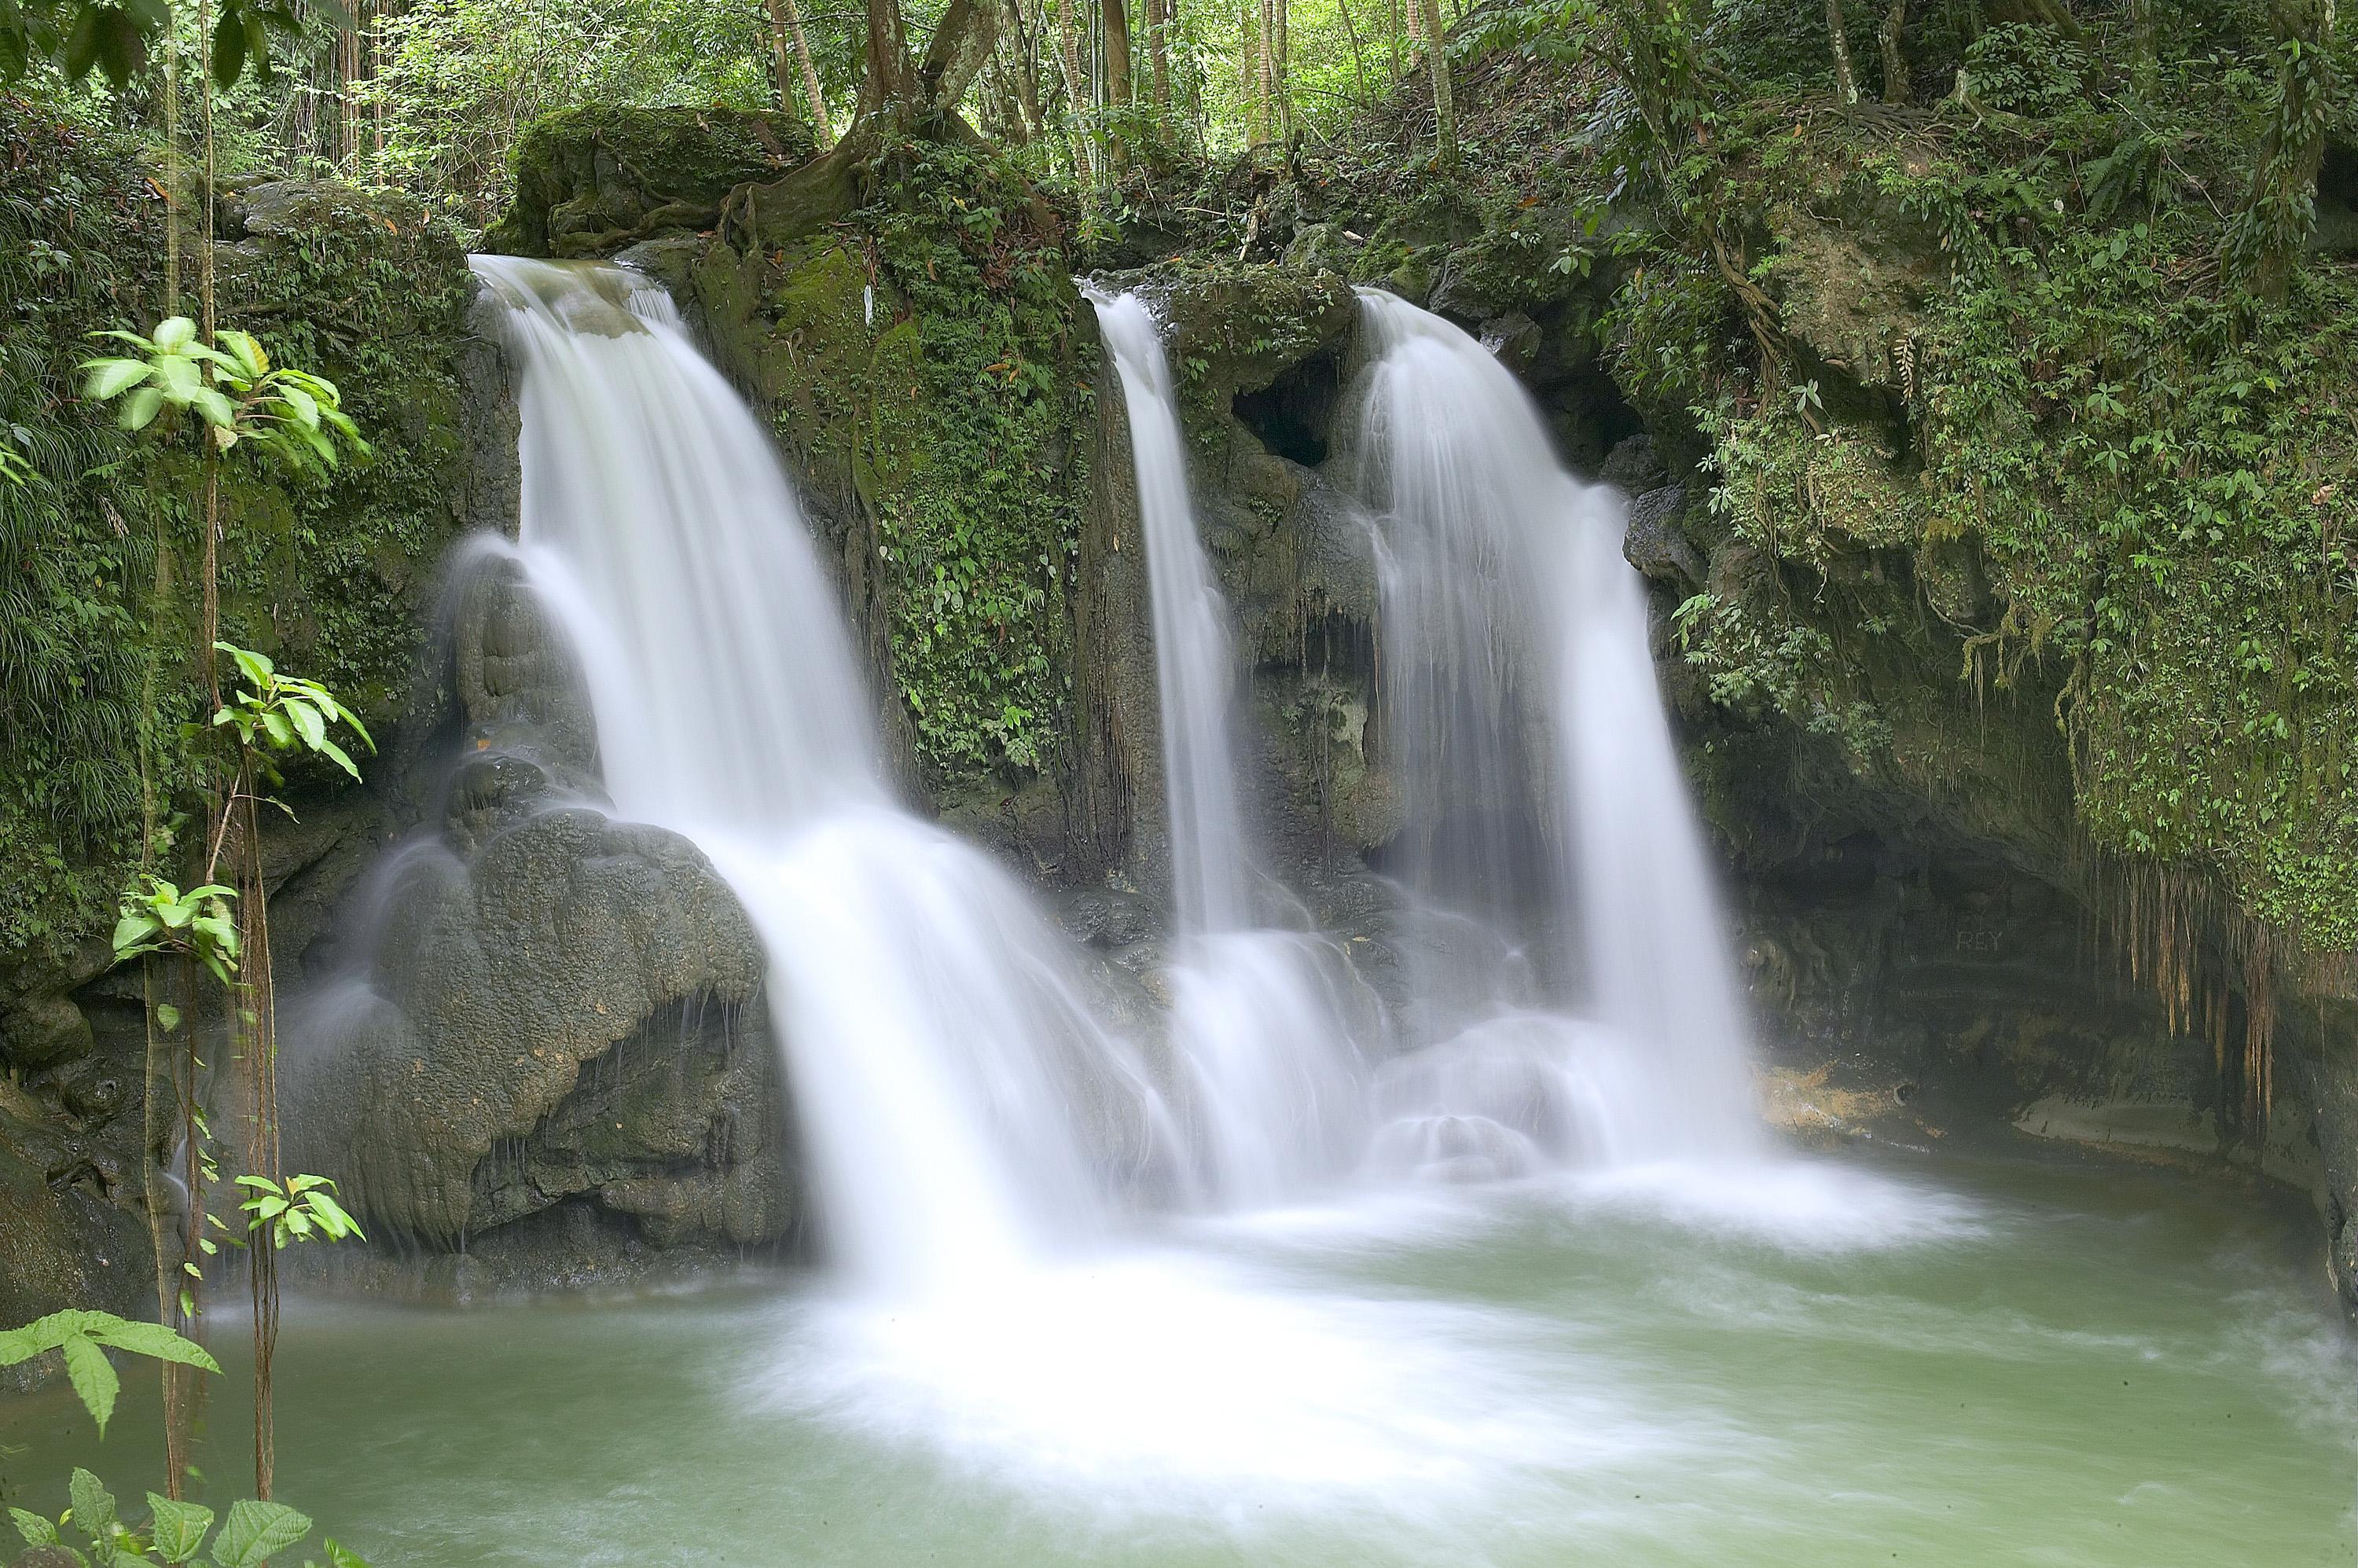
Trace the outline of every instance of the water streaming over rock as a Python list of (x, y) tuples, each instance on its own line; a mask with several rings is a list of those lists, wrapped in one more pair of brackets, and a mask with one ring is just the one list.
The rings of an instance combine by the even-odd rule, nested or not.
[(519, 553), (531, 583), (580, 651), (607, 783), (618, 814), (681, 831), (706, 851), (751, 914), (770, 952), (770, 991), (831, 1249), (866, 1279), (900, 1291), (962, 1288), (1024, 1266), (1098, 1224), (1109, 1167), (1145, 1161), (1154, 1140), (1155, 1099), (1130, 1051), (1096, 1023), (1066, 946), (1015, 883), (979, 851), (898, 810), (889, 789), (871, 705), (804, 514), (763, 428), (688, 339), (666, 294), (620, 267), (476, 257), (473, 266), (495, 289), (521, 377), (523, 512)]
[(1090, 292), (1122, 383), (1147, 548), (1174, 892), (1183, 945), (1172, 970), (1174, 1040), (1193, 1072), (1213, 1192), (1230, 1204), (1273, 1202), (1355, 1159), (1365, 1133), (1364, 1066), (1337, 1014), (1331, 954), (1314, 934), (1264, 928), (1255, 914), (1256, 894), (1265, 879), (1254, 854), (1233, 734), (1238, 676), (1229, 610), (1215, 581), (1193, 507), (1169, 365), (1155, 320), (1141, 296)]
[[(1509, 371), (1455, 326), (1384, 292), (1361, 293), (1370, 343), (1358, 449), (1363, 489), (1379, 513), (1385, 741), (1410, 821), (1394, 860), (1415, 895), (1520, 938), (1528, 968), (1500, 964), (1470, 941), (1426, 957), (1424, 1045), (1387, 1075), (1396, 1122), (1386, 1140), (1418, 1161), (1489, 1167), (1532, 1137), (1583, 1162), (1741, 1155), (1758, 1149), (1744, 1018), (1723, 922), (1654, 677), (1642, 580), (1620, 556), (1627, 510), (1617, 491), (1578, 481), (1557, 462), (1537, 408)], [(1510, 1008), (1498, 1017), (1449, 1015), (1485, 992)], [(1576, 1002), (1594, 1025), (1529, 1011)]]

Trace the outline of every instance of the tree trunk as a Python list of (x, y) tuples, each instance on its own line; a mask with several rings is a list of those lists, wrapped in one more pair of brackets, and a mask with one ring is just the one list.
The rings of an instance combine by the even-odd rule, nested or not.
[(1293, 134), (1293, 121), (1290, 78), (1290, 0), (1270, 0), (1273, 19), (1273, 38), (1274, 83), (1280, 132), (1290, 140)]
[(1278, 139), (1282, 134), (1282, 113), (1280, 106), (1274, 0), (1260, 0), (1256, 34), (1259, 49), (1258, 69), (1259, 72), (1258, 93), (1262, 111), (1262, 139), (1267, 142)]
[(1245, 105), (1248, 145), (1256, 147), (1265, 140), (1265, 102), (1262, 92), (1263, 75), (1260, 0), (1242, 0), (1240, 14), (1239, 72), (1241, 95)]
[(2336, 97), (2331, 47), (2336, 27), (2335, 0), (2310, 0), (2303, 14), (2288, 5), (2279, 8), (2279, 107), (2267, 133), (2245, 203), (2230, 228), (2225, 246), (2230, 274), (2264, 299), (2281, 299), (2315, 223), (2314, 190), (2321, 166), (2331, 106)]
[(916, 73), (917, 106), (921, 116), (929, 122), (954, 117), (966, 93), (993, 53), (996, 42), (997, 6), (989, 0), (950, 0)]
[(1132, 103), (1131, 76), (1131, 46), (1126, 0), (1101, 0), (1102, 40), (1105, 77), (1105, 100), (1109, 106), (1125, 107)]
[(1337, 0), (1339, 12), (1346, 29), (1347, 38), (1351, 53), (1359, 101), (1364, 103), (1369, 100), (1369, 90), (1366, 68), (1359, 39), (1347, 0)]
[(1168, 37), (1173, 18), (1170, 0), (1145, 0), (1145, 16), (1148, 27), (1148, 47), (1150, 68), (1150, 100), (1159, 126), (1171, 105)]
[(1458, 155), (1453, 92), (1444, 31), (1439, 16), (1438, 0), (1414, 0), (1422, 11), (1423, 27), (1427, 39), (1427, 59), (1433, 96), (1436, 123), (1437, 159), (1444, 168), (1455, 168)]
[(773, 51), (776, 60), (778, 99), (781, 109), (792, 110), (787, 45), (791, 41), (807, 105), (816, 146), (823, 152), (833, 143), (833, 132), (796, 0), (765, 0), (770, 18)]
[(1045, 134), (1046, 124), (1042, 109), (1035, 53), (1032, 37), (1025, 25), (1018, 0), (1002, 0), (1002, 30), (1012, 63), (1011, 73), (1018, 103), (1031, 136), (1036, 137)]
[(1909, 103), (1911, 96), (1909, 70), (1904, 51), (1904, 31), (1908, 0), (1893, 0), (1877, 32), (1884, 76), (1883, 97), (1885, 103), (1897, 105)]
[(1059, 57), (1067, 95), (1067, 114), (1080, 158), (1085, 161), (1093, 181), (1100, 176), (1097, 143), (1087, 118), (1089, 103), (1086, 79), (1081, 67), (1075, 8), (1079, 0), (1054, 0), (1058, 8)]
[(1846, 111), (1859, 101), (1841, 0), (1825, 0), (1825, 11), (1834, 70), (1835, 100)]
[(897, 0), (865, 0), (866, 34), (863, 59), (864, 71), (854, 122), (882, 111), (904, 117), (911, 105), (912, 73), (903, 18)]
[(2152, 0), (2129, 0), (2132, 39), (2132, 85), (2141, 96), (2151, 97), (2158, 84), (2158, 46)]

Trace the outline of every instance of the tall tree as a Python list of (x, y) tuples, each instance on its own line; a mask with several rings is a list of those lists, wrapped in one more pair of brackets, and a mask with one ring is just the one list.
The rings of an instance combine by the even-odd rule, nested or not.
[(778, 102), (781, 109), (790, 109), (789, 39), (795, 58), (816, 144), (823, 151), (832, 144), (833, 131), (806, 32), (797, 0), (765, 0), (773, 53)]
[(1173, 20), (1171, 0), (1144, 0), (1144, 13), (1148, 32), (1151, 102), (1159, 128), (1170, 107), (1169, 35)]
[(1892, 0), (1877, 33), (1884, 78), (1883, 95), (1885, 103), (1897, 105), (1908, 103), (1911, 95), (1904, 44), (1907, 0)]
[(1824, 0), (1824, 8), (1833, 65), (1836, 103), (1846, 110), (1857, 103), (1858, 97), (1842, 0)]
[(1132, 104), (1132, 49), (1126, 0), (1100, 0), (1101, 37), (1104, 76), (1104, 99), (1107, 105), (1119, 110)]
[(1455, 168), (1459, 161), (1453, 92), (1445, 35), (1438, 9), (1438, 0), (1412, 0), (1412, 4), (1421, 8), (1423, 28), (1427, 40), (1427, 59), (1434, 103), (1437, 157), (1444, 168)]

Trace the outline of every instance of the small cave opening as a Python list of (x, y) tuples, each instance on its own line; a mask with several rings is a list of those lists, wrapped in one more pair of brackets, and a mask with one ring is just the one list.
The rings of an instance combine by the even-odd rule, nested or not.
[(1330, 452), (1334, 419), (1340, 400), (1341, 382), (1339, 368), (1333, 355), (1319, 355), (1289, 368), (1264, 388), (1237, 393), (1232, 400), (1232, 410), (1238, 421), (1272, 454), (1314, 468), (1323, 463)]

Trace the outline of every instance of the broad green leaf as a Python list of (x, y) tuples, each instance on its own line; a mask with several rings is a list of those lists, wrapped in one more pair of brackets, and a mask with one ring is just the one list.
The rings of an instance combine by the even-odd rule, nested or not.
[(181, 1022), (181, 1013), (177, 1007), (169, 1003), (158, 1003), (155, 1010), (157, 1021), (161, 1029), (168, 1033), (174, 1032)]
[(178, 406), (188, 406), (205, 390), (196, 362), (188, 357), (174, 352), (158, 356), (152, 365), (153, 379), (166, 399)]
[(92, 1336), (103, 1344), (152, 1358), (195, 1367), (207, 1371), (220, 1373), (220, 1366), (205, 1349), (163, 1324), (140, 1321), (124, 1320), (92, 1331)]
[(143, 429), (152, 423), (164, 406), (165, 400), (162, 392), (155, 386), (142, 386), (132, 392), (119, 407), (117, 417), (119, 427), (134, 432)]
[(213, 1544), (213, 1556), (220, 1568), (258, 1568), (268, 1557), (300, 1541), (312, 1529), (312, 1520), (304, 1514), (280, 1504), (247, 1499), (233, 1503)]
[(233, 442), (236, 433), (234, 427), (235, 416), (233, 407), (223, 395), (211, 387), (200, 387), (190, 396), (189, 405), (223, 436), (231, 438), (221, 443), (225, 447)]
[(277, 709), (264, 709), (259, 716), (262, 726), (272, 745), (283, 749), (290, 745), (294, 739), (295, 731), (287, 715)]
[(223, 642), (216, 642), (213, 645), (216, 651), (228, 654), (237, 665), (242, 673), (259, 690), (267, 687), (275, 672), (275, 665), (266, 655)]
[(111, 400), (124, 390), (149, 378), (150, 367), (145, 362), (125, 358), (102, 358), (86, 362), (82, 367), (87, 373), (83, 392), (84, 398), (102, 402)]
[(320, 419), (319, 405), (306, 392), (291, 384), (281, 387), (280, 399), (291, 412), (293, 417), (307, 429), (316, 430)]
[(251, 379), (259, 380), (268, 373), (270, 367), (266, 352), (251, 334), (236, 330), (223, 330), (216, 333), (217, 341), (243, 372)]
[(69, 1487), (72, 1519), (77, 1528), (94, 1541), (106, 1540), (117, 1519), (116, 1502), (96, 1476), (87, 1470), (77, 1467), (72, 1471)]
[(200, 1505), (169, 1499), (150, 1492), (146, 1498), (153, 1515), (152, 1536), (155, 1549), (167, 1563), (185, 1563), (196, 1556), (215, 1517), (211, 1509)]
[(317, 748), (319, 752), (336, 762), (356, 780), (362, 776), (352, 759), (337, 743), (323, 737)]
[(370, 1568), (369, 1564), (356, 1552), (343, 1546), (335, 1538), (327, 1538), (323, 1543), (329, 1559), (330, 1568)]
[(36, 1547), (59, 1543), (59, 1536), (55, 1523), (48, 1519), (20, 1508), (11, 1507), (7, 1512), (18, 1533), (28, 1546)]
[(112, 937), (112, 945), (118, 956), (123, 955), (155, 934), (158, 928), (158, 922), (150, 914), (125, 913), (118, 922)]
[(79, 1332), (64, 1340), (60, 1347), (71, 1387), (95, 1422), (102, 1441), (120, 1388), (118, 1375), (97, 1343)]
[(325, 722), (318, 709), (309, 703), (299, 699), (288, 698), (282, 704), (283, 710), (307, 745), (317, 750), (325, 740)]
[(168, 352), (177, 352), (193, 343), (196, 339), (196, 324), (188, 317), (176, 315), (165, 319), (157, 324), (152, 341), (157, 349)]

